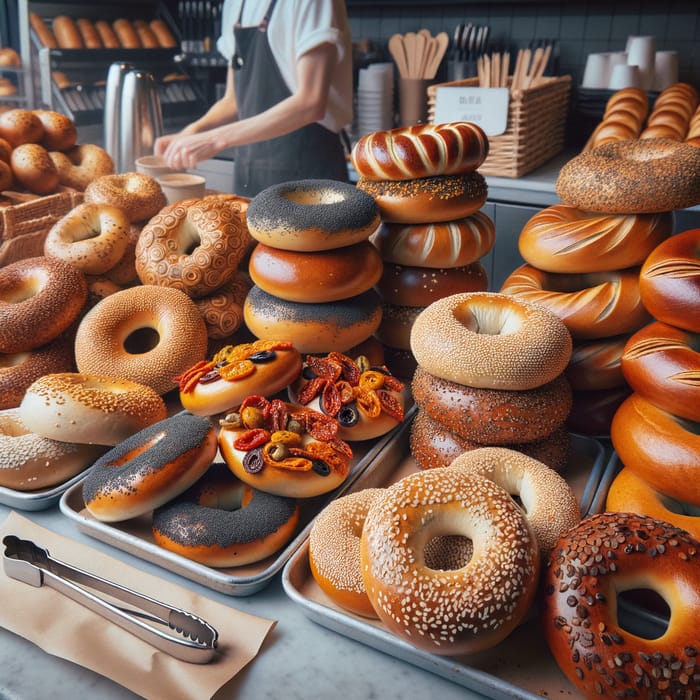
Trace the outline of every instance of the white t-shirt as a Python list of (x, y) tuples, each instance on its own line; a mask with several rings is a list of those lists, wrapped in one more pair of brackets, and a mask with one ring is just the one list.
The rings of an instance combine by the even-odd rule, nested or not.
[[(337, 48), (338, 58), (332, 78), (326, 114), (318, 123), (337, 133), (352, 122), (352, 55), (350, 31), (344, 0), (277, 0), (267, 31), (269, 43), (283, 79), (293, 94), (297, 89), (295, 65), (300, 56), (323, 43), (333, 43)], [(229, 61), (235, 52), (234, 25), (238, 19), (242, 0), (225, 0), (222, 12), (222, 35), (217, 42), (217, 49)], [(241, 23), (243, 27), (257, 26), (264, 16), (270, 0), (246, 0)]]

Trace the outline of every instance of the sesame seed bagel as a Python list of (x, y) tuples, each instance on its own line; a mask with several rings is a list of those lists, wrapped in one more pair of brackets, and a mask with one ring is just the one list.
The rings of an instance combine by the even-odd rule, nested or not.
[(44, 255), (59, 258), (72, 264), (87, 275), (100, 275), (111, 269), (120, 261), (126, 250), (129, 239), (129, 222), (122, 211), (113, 206), (82, 203), (75, 207), (52, 226), (46, 236), (44, 243)]
[(48, 438), (73, 442), (102, 445), (115, 445), (139, 430), (166, 417), (166, 407), (160, 396), (147, 387), (127, 380), (110, 377), (68, 372), (44, 375), (29, 386), (19, 407), (21, 418), (31, 431)]
[(0, 354), (0, 409), (6, 409), (19, 406), (27, 389), (34, 381), (47, 374), (73, 371), (75, 367), (73, 345), (73, 335), (66, 331), (49, 343), (33, 350), (22, 352), (6, 354)]
[(316, 303), (292, 302), (270, 295), (254, 284), (247, 297), (244, 306), (244, 319), (247, 327), (258, 339), (273, 340), (284, 338), (289, 341), (302, 353), (325, 353), (335, 351), (343, 352), (364, 341), (372, 335), (381, 321), (381, 300), (374, 288), (352, 297), (334, 302)]
[[(114, 162), (108, 153), (102, 148), (94, 144), (79, 144), (65, 151), (52, 151), (48, 154), (57, 172), (58, 179), (61, 185), (84, 192), (92, 182), (99, 178), (111, 175), (114, 171)], [(88, 199), (84, 201), (94, 201)]]
[(332, 180), (318, 179), (309, 179), (282, 183), (268, 187), (253, 198), (247, 209), (247, 223), (250, 234), (255, 240), (271, 247), (285, 250), (313, 252), (344, 247), (367, 240), (380, 224), (379, 209), (372, 198), (351, 184)]
[(371, 180), (361, 177), (357, 183), (357, 188), (370, 195), (378, 204), (382, 220), (391, 223), (418, 224), (451, 221), (466, 217), (481, 209), (487, 198), (487, 185), (484, 177), (478, 171), (464, 175), (446, 175), (404, 180)]
[[(363, 579), (368, 596), (378, 616), (389, 630), (413, 646), (440, 655), (467, 654), (490, 648), (502, 640), (518, 625), (530, 608), (536, 592), (540, 561), (537, 543), (525, 516), (504, 489), (485, 477), (445, 467), (411, 474), (388, 488), (370, 507), (362, 533), (360, 553)], [(461, 566), (444, 570), (432, 569), (425, 562), (425, 545), (438, 536), (459, 536), (473, 540), (474, 556)]]
[(526, 262), (542, 270), (560, 273), (585, 273), (621, 269), (641, 265), (652, 250), (673, 232), (673, 216), (671, 212), (648, 214), (604, 215), (582, 210), (572, 206), (561, 204), (544, 208), (530, 218), (521, 231), (518, 240), (519, 251)]
[(563, 375), (533, 389), (521, 390), (479, 388), (448, 381), (433, 375), (420, 365), (416, 369), (411, 385), (413, 398), (417, 406), (426, 411), (431, 418), (462, 437), (486, 445), (502, 445), (511, 443), (530, 442), (544, 438), (564, 423), (572, 405), (571, 388)]
[(77, 330), (75, 346), (75, 357), (78, 370), (84, 373), (119, 377), (149, 386), (159, 394), (164, 394), (176, 387), (174, 378), (197, 361), (204, 359), (207, 349), (207, 334), (204, 322), (193, 301), (180, 290), (150, 285), (141, 285), (118, 291), (102, 299), (83, 317)]
[(258, 562), (272, 555), (289, 541), (293, 534), (299, 518), (299, 506), (296, 500), (270, 494), (254, 489), (237, 479), (224, 463), (215, 463), (210, 466), (204, 475), (184, 493), (154, 511), (152, 527), (155, 542), (163, 548), (202, 564), (213, 567), (233, 567)]
[(492, 480), (521, 501), (523, 509), (537, 540), (541, 557), (547, 557), (561, 534), (578, 523), (581, 518), (580, 508), (574, 492), (564, 478), (541, 462), (519, 452), (503, 447), (485, 447), (469, 451), (458, 457), (450, 465), (451, 469), (462, 469), (468, 472), (477, 473)]
[(384, 491), (380, 488), (368, 488), (357, 492), (344, 495), (328, 504), (315, 519), (309, 536), (309, 566), (314, 579), (324, 593), (339, 606), (355, 614), (376, 619), (377, 615), (366, 593), (360, 565), (360, 540), (363, 526), (370, 506)]
[(700, 150), (690, 145), (663, 138), (650, 138), (607, 143), (575, 156), (561, 168), (556, 184), (556, 192), (563, 202), (583, 210), (594, 212), (620, 214), (636, 214), (672, 211), (694, 206), (700, 202)]
[(87, 299), (87, 285), (84, 275), (70, 263), (54, 258), (42, 256), (20, 260), (0, 268), (0, 352), (5, 353), (23, 352), (45, 345), (66, 330), (79, 315)]
[[(454, 459), (465, 452), (483, 447), (484, 444), (470, 440), (450, 430), (432, 418), (424, 411), (419, 408), (412, 422), (410, 432), (410, 451), (419, 469), (430, 469), (449, 466)], [(542, 462), (555, 471), (560, 472), (566, 467), (570, 453), (571, 437), (566, 427), (562, 426), (543, 438), (529, 443), (509, 443), (502, 446), (522, 453)]]
[(217, 449), (216, 429), (207, 418), (181, 413), (161, 420), (131, 435), (97, 460), (83, 482), (82, 493), (85, 506), (92, 516), (101, 521), (112, 522), (137, 517), (163, 505), (190, 487), (205, 473), (215, 457)]
[[(646, 516), (627, 513), (603, 513), (586, 518), (563, 535), (554, 549), (544, 573), (542, 622), (546, 640), (557, 663), (584, 698), (602, 697), (695, 698), (700, 694), (700, 677), (695, 669), (700, 648), (696, 624), (700, 612), (697, 592), (700, 588), (700, 543), (684, 531), (666, 522)], [(618, 593), (631, 588), (652, 590), (662, 597), (670, 609), (669, 625), (660, 636), (639, 635), (629, 631), (629, 623), (622, 627), (618, 620)]]
[(107, 204), (121, 209), (127, 217), (130, 223), (141, 222), (149, 219), (157, 214), (167, 203), (162, 189), (156, 180), (151, 176), (135, 172), (117, 174), (102, 174), (98, 177), (94, 177), (84, 189), (84, 201), (88, 203)]
[(525, 263), (514, 270), (501, 285), (501, 293), (515, 296), (524, 301), (538, 304), (548, 309), (562, 320), (575, 340), (598, 339), (636, 331), (651, 319), (640, 296), (639, 268), (577, 274), (569, 273), (548, 273)]
[(24, 492), (48, 488), (63, 483), (87, 468), (102, 454), (105, 448), (100, 446), (74, 443), (49, 439), (31, 432), (22, 420), (19, 410), (15, 409), (0, 410), (0, 487), (12, 489)]
[(411, 330), (411, 349), (419, 365), (435, 376), (472, 387), (515, 390), (532, 389), (553, 380), (562, 373), (570, 358), (572, 346), (571, 336), (562, 321), (547, 308), (506, 295), (484, 292), (453, 295), (434, 302), (418, 315)]

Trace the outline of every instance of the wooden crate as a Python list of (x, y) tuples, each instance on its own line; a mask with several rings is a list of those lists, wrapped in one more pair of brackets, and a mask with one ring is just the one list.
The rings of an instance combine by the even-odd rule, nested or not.
[[(535, 169), (559, 153), (564, 148), (565, 127), (571, 89), (571, 75), (548, 78), (543, 78), (541, 83), (528, 89), (515, 91), (510, 97), (506, 132), (501, 135), (489, 137), (489, 155), (479, 170), (483, 175), (506, 177), (519, 177)], [(478, 78), (432, 85), (427, 89), (429, 121), (434, 123), (435, 99), (437, 87), (478, 87)]]
[(0, 209), (0, 267), (22, 259), (43, 255), (44, 241), (51, 227), (62, 217), (83, 200), (83, 193), (72, 190), (68, 190), (15, 204)]

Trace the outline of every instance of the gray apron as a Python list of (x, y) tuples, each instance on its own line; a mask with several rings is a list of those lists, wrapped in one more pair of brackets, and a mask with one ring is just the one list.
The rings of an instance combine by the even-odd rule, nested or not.
[[(346, 160), (340, 136), (315, 122), (286, 135), (234, 148), (234, 194), (252, 197), (268, 186), (288, 181), (310, 178), (348, 180)], [(274, 58), (267, 36), (267, 27), (277, 0), (272, 0), (259, 26), (241, 27), (241, 19), (245, 2), (242, 3), (238, 20), (234, 26), (236, 52), (232, 59), (232, 68), (236, 70), (235, 81), (239, 118), (254, 117), (291, 95)]]

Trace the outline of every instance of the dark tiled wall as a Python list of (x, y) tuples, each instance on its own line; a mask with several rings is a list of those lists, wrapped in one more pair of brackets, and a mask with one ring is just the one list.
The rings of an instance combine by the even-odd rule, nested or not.
[(354, 39), (367, 38), (384, 47), (389, 36), (397, 32), (404, 33), (426, 27), (433, 34), (443, 30), (451, 33), (457, 22), (489, 23), (494, 42), (512, 50), (524, 47), (534, 38), (558, 38), (560, 42), (560, 73), (571, 74), (574, 86), (580, 83), (587, 55), (592, 52), (624, 50), (628, 35), (655, 35), (658, 50), (675, 50), (679, 51), (680, 79), (691, 83), (700, 89), (700, 3), (683, 0), (635, 0), (525, 3), (432, 3), (428, 0), (420, 4), (384, 4), (379, 0), (373, 5), (355, 4), (350, 0), (348, 10)]

